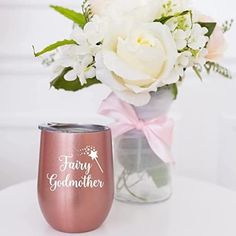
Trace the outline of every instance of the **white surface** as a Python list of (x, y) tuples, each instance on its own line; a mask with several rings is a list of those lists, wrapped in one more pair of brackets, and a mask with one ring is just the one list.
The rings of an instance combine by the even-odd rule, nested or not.
[[(175, 183), (173, 196), (169, 201), (158, 204), (150, 205), (129, 205), (115, 201), (111, 212), (105, 223), (97, 230), (83, 235), (96, 236), (142, 236), (146, 235), (151, 236), (221, 236), (232, 236), (236, 235), (236, 228), (235, 224), (236, 214), (236, 192), (231, 191), (217, 186), (183, 178), (177, 178)], [(11, 187), (0, 192), (0, 235), (9, 236), (51, 236), (70, 235), (58, 232), (52, 229), (44, 220), (38, 206), (36, 192), (36, 185), (35, 181), (31, 181)]]
[[(71, 30), (71, 22), (47, 7), (50, 3), (72, 7), (76, 9), (80, 4), (82, 0), (0, 0), (0, 30), (1, 34), (0, 41), (0, 189), (13, 184), (32, 178), (36, 178), (37, 172), (39, 141), (39, 133), (36, 126), (42, 122), (54, 121), (89, 122), (101, 123), (101, 119), (95, 115), (100, 102), (110, 91), (103, 86), (97, 86), (75, 93), (68, 93), (61, 91), (49, 90), (50, 73), (33, 56), (31, 45), (35, 45), (37, 50), (56, 40), (68, 38)], [(202, 83), (190, 73), (179, 92), (179, 97), (172, 109), (180, 118), (176, 125), (173, 153), (176, 159), (178, 173), (187, 176), (198, 178), (236, 188), (236, 167), (235, 162), (236, 158), (236, 132), (234, 128), (236, 121), (236, 108), (235, 104), (236, 98), (236, 79), (229, 81), (214, 76), (208, 77)], [(216, 1), (212, 0), (195, 0), (194, 5), (205, 13), (211, 15), (220, 21), (230, 18), (235, 18), (235, 0)], [(222, 63), (231, 68), (236, 78), (235, 62), (236, 46), (235, 42), (236, 30), (235, 23), (231, 33), (226, 34), (230, 44), (226, 61)]]

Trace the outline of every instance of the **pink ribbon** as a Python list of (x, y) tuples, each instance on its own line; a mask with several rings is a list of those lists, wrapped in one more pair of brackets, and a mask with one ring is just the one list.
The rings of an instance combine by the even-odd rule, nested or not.
[(112, 134), (114, 138), (115, 138), (127, 132), (135, 129), (143, 132), (151, 148), (156, 155), (162, 160), (167, 163), (173, 162), (170, 151), (172, 142), (172, 136), (173, 132), (174, 122), (166, 116), (161, 116), (151, 120), (140, 120), (138, 116), (132, 106), (118, 99), (116, 95), (113, 92), (109, 97), (104, 100), (101, 105), (98, 112), (103, 115), (114, 119), (116, 122), (111, 125)]

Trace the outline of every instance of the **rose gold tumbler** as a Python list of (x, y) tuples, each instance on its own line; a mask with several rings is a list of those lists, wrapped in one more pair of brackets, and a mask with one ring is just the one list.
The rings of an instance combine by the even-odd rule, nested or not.
[(70, 233), (77, 233), (90, 231), (96, 229), (103, 223), (109, 212), (112, 204), (114, 192), (113, 179), (112, 148), (110, 128), (95, 125), (58, 124), (53, 123), (40, 126), (41, 132), (41, 142), (39, 168), (38, 183), (38, 196), (40, 207), (45, 218), (50, 225), (57, 230)]

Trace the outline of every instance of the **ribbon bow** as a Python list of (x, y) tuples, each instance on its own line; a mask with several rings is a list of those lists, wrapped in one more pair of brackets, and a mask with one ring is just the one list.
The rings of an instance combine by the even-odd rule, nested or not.
[(98, 112), (101, 114), (109, 117), (115, 119), (116, 122), (111, 125), (112, 134), (114, 138), (115, 138), (127, 132), (135, 129), (143, 132), (151, 148), (156, 155), (162, 160), (167, 163), (173, 162), (170, 151), (170, 147), (171, 147), (174, 122), (166, 116), (161, 116), (151, 120), (141, 120), (136, 113), (132, 106), (118, 99), (113, 92), (109, 97), (104, 100), (101, 105)]

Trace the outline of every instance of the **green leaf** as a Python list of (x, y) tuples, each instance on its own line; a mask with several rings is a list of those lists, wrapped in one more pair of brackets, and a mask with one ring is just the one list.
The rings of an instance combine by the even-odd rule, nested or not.
[(200, 66), (200, 63), (199, 65), (195, 65), (192, 67), (194, 71), (198, 78), (202, 81), (203, 79), (201, 75), (202, 69)]
[(162, 17), (159, 19), (154, 20), (154, 22), (159, 22), (163, 24), (165, 24), (168, 20), (172, 18), (174, 16), (165, 16), (163, 17)]
[(66, 8), (60, 6), (50, 5), (50, 7), (64, 16), (71, 20), (75, 23), (79, 25), (79, 26), (83, 28), (86, 23), (86, 20), (83, 14), (81, 13), (79, 13), (73, 10)]
[(50, 83), (51, 87), (53, 87), (58, 90), (61, 89), (68, 91), (70, 91), (74, 92), (80, 90), (84, 88), (86, 88), (95, 84), (100, 84), (101, 82), (95, 78), (87, 79), (87, 83), (85, 85), (81, 85), (80, 81), (77, 77), (77, 79), (73, 81), (68, 81), (64, 79), (65, 74), (71, 70), (73, 69), (69, 67), (67, 68), (65, 68), (59, 76), (58, 76)]
[(234, 20), (232, 19), (230, 20), (226, 20), (222, 25), (222, 29), (223, 33), (225, 33), (231, 30)]
[(185, 11), (184, 11), (180, 13), (178, 13), (174, 15), (168, 16), (164, 16), (158, 19), (154, 20), (154, 22), (159, 22), (163, 24), (164, 24), (170, 19), (174, 17), (182, 16), (187, 14), (192, 12), (188, 10), (187, 10)]
[(202, 27), (206, 27), (208, 30), (208, 34), (207, 32), (206, 36), (210, 37), (212, 34), (216, 26), (216, 22), (198, 22), (201, 26)]
[(176, 83), (174, 84), (172, 84), (171, 87), (171, 91), (174, 97), (174, 100), (176, 100), (178, 95), (178, 88)]
[(94, 15), (92, 10), (91, 5), (89, 0), (84, 0), (81, 7), (82, 9), (83, 14), (86, 20), (86, 22), (89, 22), (92, 18)]
[(215, 62), (207, 61), (204, 65), (204, 67), (208, 74), (210, 74), (212, 72), (218, 73), (220, 75), (228, 79), (232, 79), (232, 75), (230, 71), (225, 67)]
[(59, 41), (48, 46), (41, 51), (36, 53), (35, 50), (34, 45), (33, 48), (35, 57), (37, 57), (43, 54), (54, 50), (58, 48), (59, 47), (67, 45), (75, 44), (77, 43), (73, 40), (68, 40), (66, 39), (62, 41)]
[(149, 175), (152, 179), (158, 189), (159, 188), (168, 185), (170, 178), (169, 169), (167, 165), (163, 165), (156, 168), (150, 169), (147, 170), (147, 171)]

